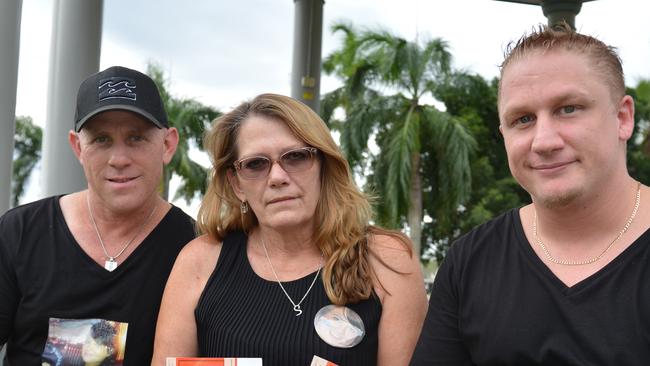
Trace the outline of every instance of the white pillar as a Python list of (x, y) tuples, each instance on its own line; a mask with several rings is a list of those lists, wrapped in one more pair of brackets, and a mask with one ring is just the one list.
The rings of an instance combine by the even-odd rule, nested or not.
[(319, 113), (322, 40), (323, 6), (325, 0), (294, 0), (294, 33), (293, 56), (291, 90), (291, 96), (301, 101), (309, 106), (317, 113)]
[(1, 0), (0, 5), (0, 58), (0, 215), (10, 208), (13, 152), (14, 147), (15, 115), (20, 35), (21, 10), (22, 0)]
[(43, 145), (43, 157), (44, 195), (46, 196), (77, 191), (86, 188), (86, 181), (79, 163), (72, 152), (67, 141), (68, 131), (74, 128), (74, 120), (77, 90), (82, 81), (88, 76), (98, 71), (100, 56), (103, 0), (56, 0), (54, 5), (48, 88), (46, 123)]

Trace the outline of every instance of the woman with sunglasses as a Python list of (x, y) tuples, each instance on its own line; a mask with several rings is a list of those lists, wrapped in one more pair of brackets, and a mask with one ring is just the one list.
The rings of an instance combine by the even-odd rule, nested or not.
[(198, 214), (198, 225), (204, 235), (189, 243), (179, 256), (167, 284), (158, 321), (153, 364), (163, 366), (166, 357), (194, 356), (205, 357), (257, 357), (263, 359), (264, 366), (309, 366), (316, 356), (339, 365), (408, 365), (426, 312), (426, 297), (418, 259), (405, 235), (369, 224), (372, 218), (369, 201), (355, 185), (348, 164), (322, 120), (307, 106), (289, 97), (264, 93), (217, 119), (204, 140), (213, 165), (213, 174)]

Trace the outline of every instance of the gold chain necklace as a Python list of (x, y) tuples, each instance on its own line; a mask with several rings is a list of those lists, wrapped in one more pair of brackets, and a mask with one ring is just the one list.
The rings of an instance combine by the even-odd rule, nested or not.
[(538, 235), (537, 230), (537, 217), (536, 210), (534, 210), (533, 234), (536, 242), (542, 249), (548, 260), (554, 263), (562, 265), (573, 266), (585, 265), (593, 263), (599, 260), (604, 254), (608, 252), (613, 245), (621, 238), (631, 225), (638, 211), (640, 205), (641, 191), (641, 183), (638, 182), (635, 205), (633, 210), (628, 220), (623, 228), (619, 233), (604, 250), (598, 256), (582, 261), (570, 261), (558, 260), (551, 255), (547, 248)]
[(104, 243), (97, 226), (96, 222), (95, 222), (88, 195), (87, 194), (86, 198), (90, 219), (92, 223), (99, 241), (102, 249), (106, 258), (104, 265), (105, 269), (111, 272), (116, 269), (118, 264), (116, 259), (123, 254), (125, 250), (129, 247), (134, 240), (144, 229), (149, 220), (153, 215), (157, 207), (157, 203), (154, 207), (149, 215), (142, 224), (140, 228), (132, 238), (126, 242), (122, 249), (114, 256), (110, 256), (107, 251)]

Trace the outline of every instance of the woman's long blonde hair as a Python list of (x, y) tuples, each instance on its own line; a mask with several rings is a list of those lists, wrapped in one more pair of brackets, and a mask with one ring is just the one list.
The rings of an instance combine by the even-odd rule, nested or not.
[(302, 103), (289, 97), (273, 94), (262, 94), (250, 101), (242, 103), (232, 111), (218, 118), (205, 136), (204, 144), (212, 162), (213, 169), (208, 188), (200, 207), (197, 220), (200, 231), (222, 241), (229, 232), (237, 230), (248, 232), (258, 224), (254, 213), (241, 214), (240, 203), (228, 182), (227, 176), (238, 156), (237, 147), (237, 137), (242, 124), (251, 115), (262, 116), (284, 121), (297, 138), (320, 151), (321, 163), (321, 188), (320, 197), (315, 213), (316, 231), (314, 235), (315, 242), (327, 259), (322, 271), (323, 283), (329, 299), (335, 304), (354, 303), (368, 298), (372, 295), (374, 274), (371, 267), (369, 257), (372, 253), (368, 244), (369, 237), (374, 234), (390, 235), (400, 240), (412, 256), (412, 251), (409, 240), (402, 234), (370, 225), (372, 212), (368, 198), (359, 190), (353, 180), (348, 163), (331, 136), (329, 129), (316, 113)]

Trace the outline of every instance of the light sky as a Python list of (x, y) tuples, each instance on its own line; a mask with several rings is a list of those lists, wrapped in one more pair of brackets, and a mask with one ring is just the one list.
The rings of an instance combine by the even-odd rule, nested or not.
[[(170, 0), (104, 0), (104, 15), (100, 69), (119, 64), (145, 72), (147, 61), (159, 62), (170, 81), (169, 91), (176, 97), (190, 97), (226, 112), (240, 102), (264, 92), (290, 94), (294, 0), (196, 0), (185, 2)], [(346, 21), (356, 26), (374, 29), (382, 28), (407, 39), (443, 38), (449, 44), (455, 66), (488, 78), (496, 77), (506, 43), (517, 39), (534, 25), (547, 22), (540, 7), (489, 0), (326, 0), (324, 5), (323, 58), (341, 45), (341, 35), (332, 34), (330, 27), (336, 21)], [(650, 12), (650, 3), (644, 0), (598, 0), (585, 3), (576, 19), (576, 28), (583, 33), (594, 35), (619, 49), (628, 85), (635, 85), (640, 78), (650, 79), (650, 31), (646, 26)], [(53, 0), (23, 0), (17, 103), (16, 114), (31, 116), (38, 125), (45, 126), (45, 117)], [(337, 79), (323, 75), (321, 94), (340, 86)], [(27, 200), (40, 199), (39, 183), (30, 186)], [(194, 214), (195, 207), (187, 209)]]

